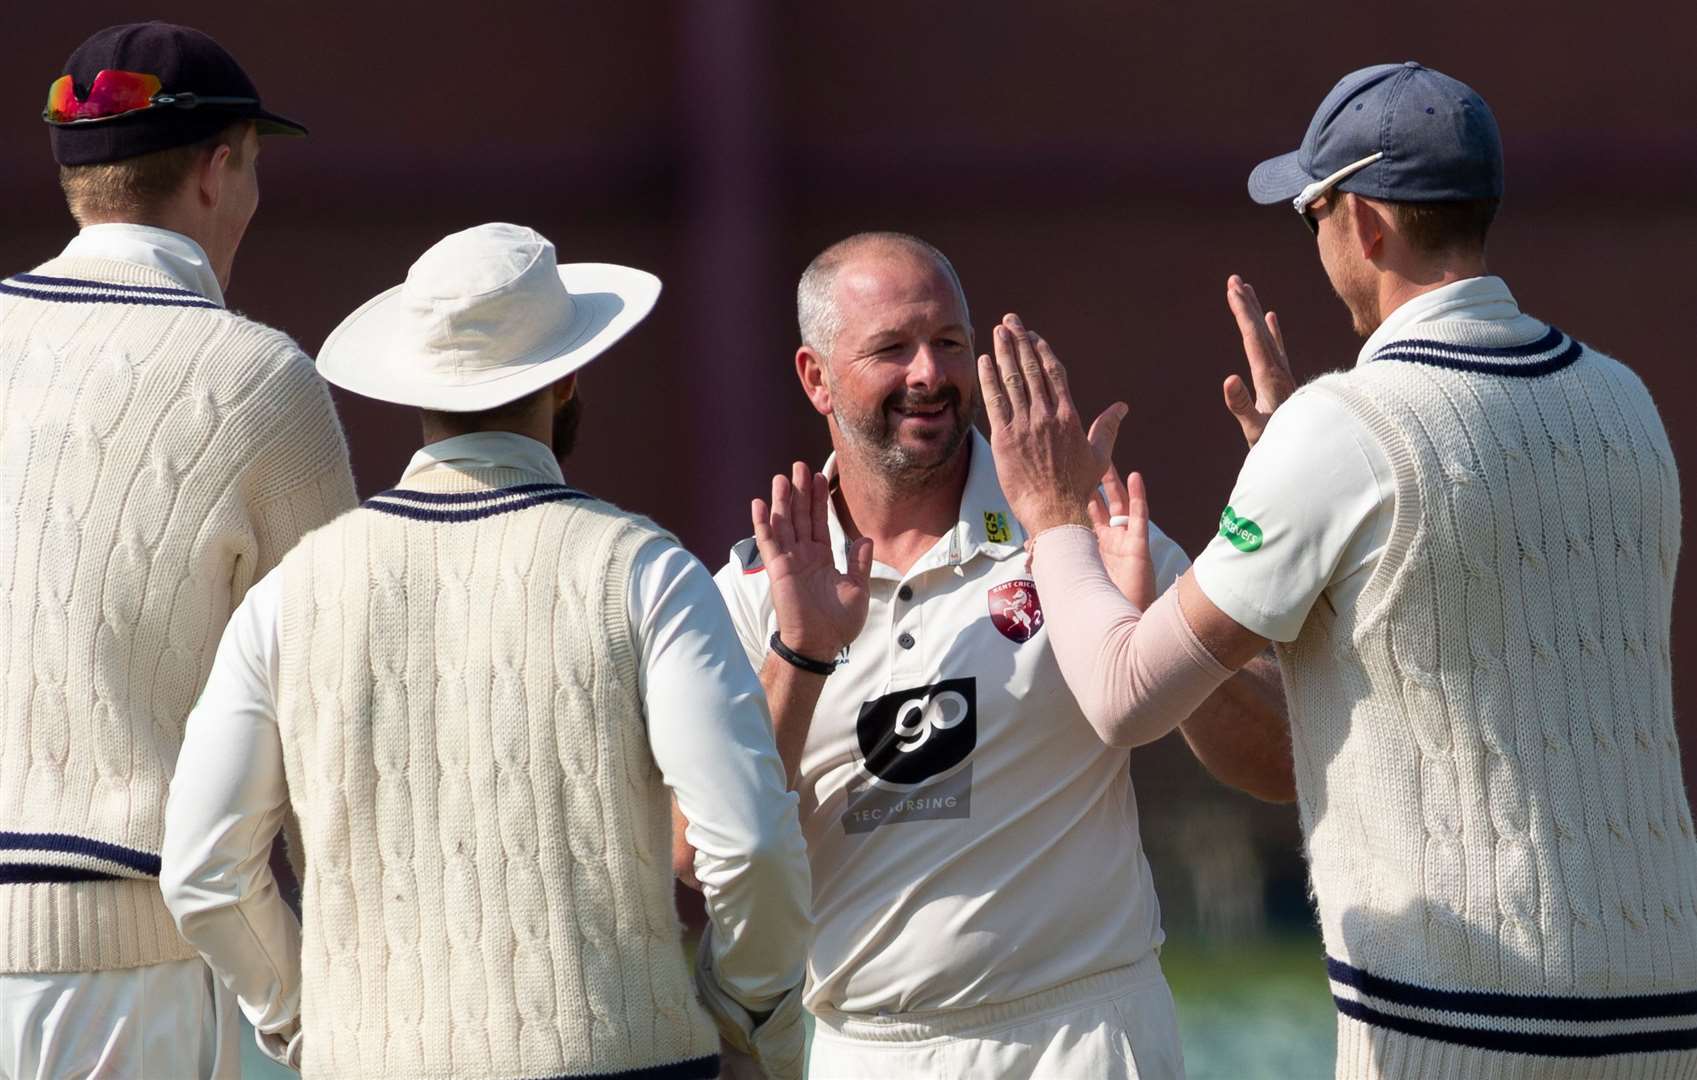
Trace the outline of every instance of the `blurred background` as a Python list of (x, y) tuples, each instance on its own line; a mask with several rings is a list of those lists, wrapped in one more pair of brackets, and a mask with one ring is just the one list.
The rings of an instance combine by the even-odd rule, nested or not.
[[(260, 210), (236, 264), (230, 306), (290, 332), (311, 353), (346, 313), (403, 277), (412, 259), (445, 233), (493, 219), (532, 225), (556, 242), (562, 261), (619, 261), (658, 272), (666, 289), (654, 316), (583, 376), (586, 413), (570, 480), (667, 525), (713, 569), (748, 531), (747, 504), (793, 458), (823, 461), (829, 442), (794, 381), (794, 281), (811, 256), (831, 241), (867, 227), (915, 231), (948, 252), (962, 276), (981, 339), (1003, 311), (1016, 310), (1058, 347), (1083, 410), (1129, 401), (1118, 464), (1145, 471), (1157, 522), (1194, 554), (1212, 533), (1244, 450), (1218, 387), (1243, 361), (1222, 294), (1228, 273), (1243, 273), (1280, 316), (1299, 377), (1352, 363), (1357, 345), (1321, 274), (1310, 237), (1289, 209), (1253, 207), (1243, 181), (1257, 160), (1295, 147), (1317, 102), (1346, 70), (1412, 58), (1471, 83), (1494, 108), (1507, 146), (1508, 192), (1489, 257), (1527, 309), (1634, 366), (1657, 396), (1690, 487), (1697, 412), (1697, 310), (1691, 277), (1697, 251), (1697, 9), (1689, 5), (1404, 4), (1393, 7), (947, 0), (908, 5), (724, 0), (390, 5), (166, 2), (144, 8), (86, 0), (74, 6), (5, 4), (0, 45), (0, 273), (22, 271), (56, 253), (71, 235), (38, 109), (70, 50), (99, 26), (155, 16), (207, 30), (243, 60), (271, 107), (310, 126), (310, 140), (266, 140)], [(1293, 808), (1265, 806), (1211, 784), (1176, 737), (1135, 753), (1133, 772), (1170, 940), (1163, 957), (1177, 996), (1192, 1078), (1329, 1076), (1333, 1017), (1308, 901)], [(418, 445), (409, 412), (339, 396), (362, 494), (389, 486)], [(1697, 689), (1687, 676), (1675, 686), (1690, 778)], [(1697, 610), (1676, 610), (1676, 655), (1697, 652)]]

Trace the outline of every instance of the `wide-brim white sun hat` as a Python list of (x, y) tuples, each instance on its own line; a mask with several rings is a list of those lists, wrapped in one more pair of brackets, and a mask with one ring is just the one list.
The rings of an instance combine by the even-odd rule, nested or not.
[(530, 228), (494, 222), (451, 234), (428, 249), (410, 268), (404, 283), (375, 296), (343, 320), (324, 343), (316, 368), (328, 382), (365, 397), (440, 411), (473, 412), (496, 408), (548, 386), (583, 366), (629, 332), (651, 311), (662, 288), (658, 277), (635, 268), (603, 263), (557, 263), (555, 245)]

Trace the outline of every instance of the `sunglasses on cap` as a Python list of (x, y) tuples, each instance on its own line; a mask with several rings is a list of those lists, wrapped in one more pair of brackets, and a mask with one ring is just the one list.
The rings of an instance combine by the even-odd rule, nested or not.
[(1324, 197), (1339, 183), (1382, 158), (1384, 153), (1380, 151), (1345, 166), (1324, 179), (1308, 184), (1292, 201), (1293, 206), (1312, 234), (1318, 236), (1318, 221), (1309, 211), (1309, 207), (1315, 202)]
[(127, 71), (101, 70), (95, 78), (87, 96), (79, 101), (76, 95), (73, 76), (65, 74), (51, 84), (43, 119), (56, 125), (83, 124), (107, 120), (152, 108), (170, 108), (190, 109), (200, 106), (225, 106), (258, 105), (258, 98), (196, 95), (190, 92), (164, 93), (158, 76)]

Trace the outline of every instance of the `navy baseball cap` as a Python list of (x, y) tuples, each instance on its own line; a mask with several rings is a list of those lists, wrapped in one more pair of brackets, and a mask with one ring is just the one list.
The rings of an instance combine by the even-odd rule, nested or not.
[(1346, 75), (1321, 102), (1298, 149), (1263, 162), (1251, 172), (1247, 185), (1252, 200), (1263, 205), (1294, 201), (1307, 188), (1345, 172), (1336, 189), (1386, 201), (1429, 202), (1501, 198), (1504, 188), (1502, 150), (1497, 122), (1483, 99), (1465, 84), (1413, 61), (1367, 67)]
[(201, 141), (242, 120), (255, 121), (260, 134), (306, 135), (304, 126), (263, 109), (256, 86), (232, 55), (209, 36), (188, 27), (153, 21), (108, 27), (89, 37), (67, 59), (63, 75), (50, 88), (48, 109), (44, 112), (56, 161), (63, 166), (110, 162)]

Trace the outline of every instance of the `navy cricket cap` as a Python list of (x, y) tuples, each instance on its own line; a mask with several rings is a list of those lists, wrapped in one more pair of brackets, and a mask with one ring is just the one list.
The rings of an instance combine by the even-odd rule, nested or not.
[(1378, 153), (1383, 155), (1337, 182), (1336, 189), (1386, 201), (1429, 202), (1501, 198), (1504, 188), (1502, 150), (1497, 122), (1483, 99), (1465, 84), (1412, 61), (1366, 67), (1343, 77), (1323, 100), (1297, 150), (1263, 162), (1251, 172), (1247, 185), (1252, 200), (1263, 205), (1292, 201), (1307, 187)]
[(157, 105), (95, 120), (48, 122), (54, 158), (60, 165), (83, 165), (110, 162), (201, 141), (242, 120), (254, 120), (260, 134), (306, 135), (304, 126), (263, 109), (257, 88), (235, 58), (211, 37), (192, 28), (154, 21), (108, 27), (92, 35), (73, 52), (64, 65), (78, 101), (87, 100), (101, 71), (130, 72), (158, 77), (161, 95), (175, 95), (180, 103), (198, 99), (247, 99), (238, 103), (198, 103), (192, 106)]

